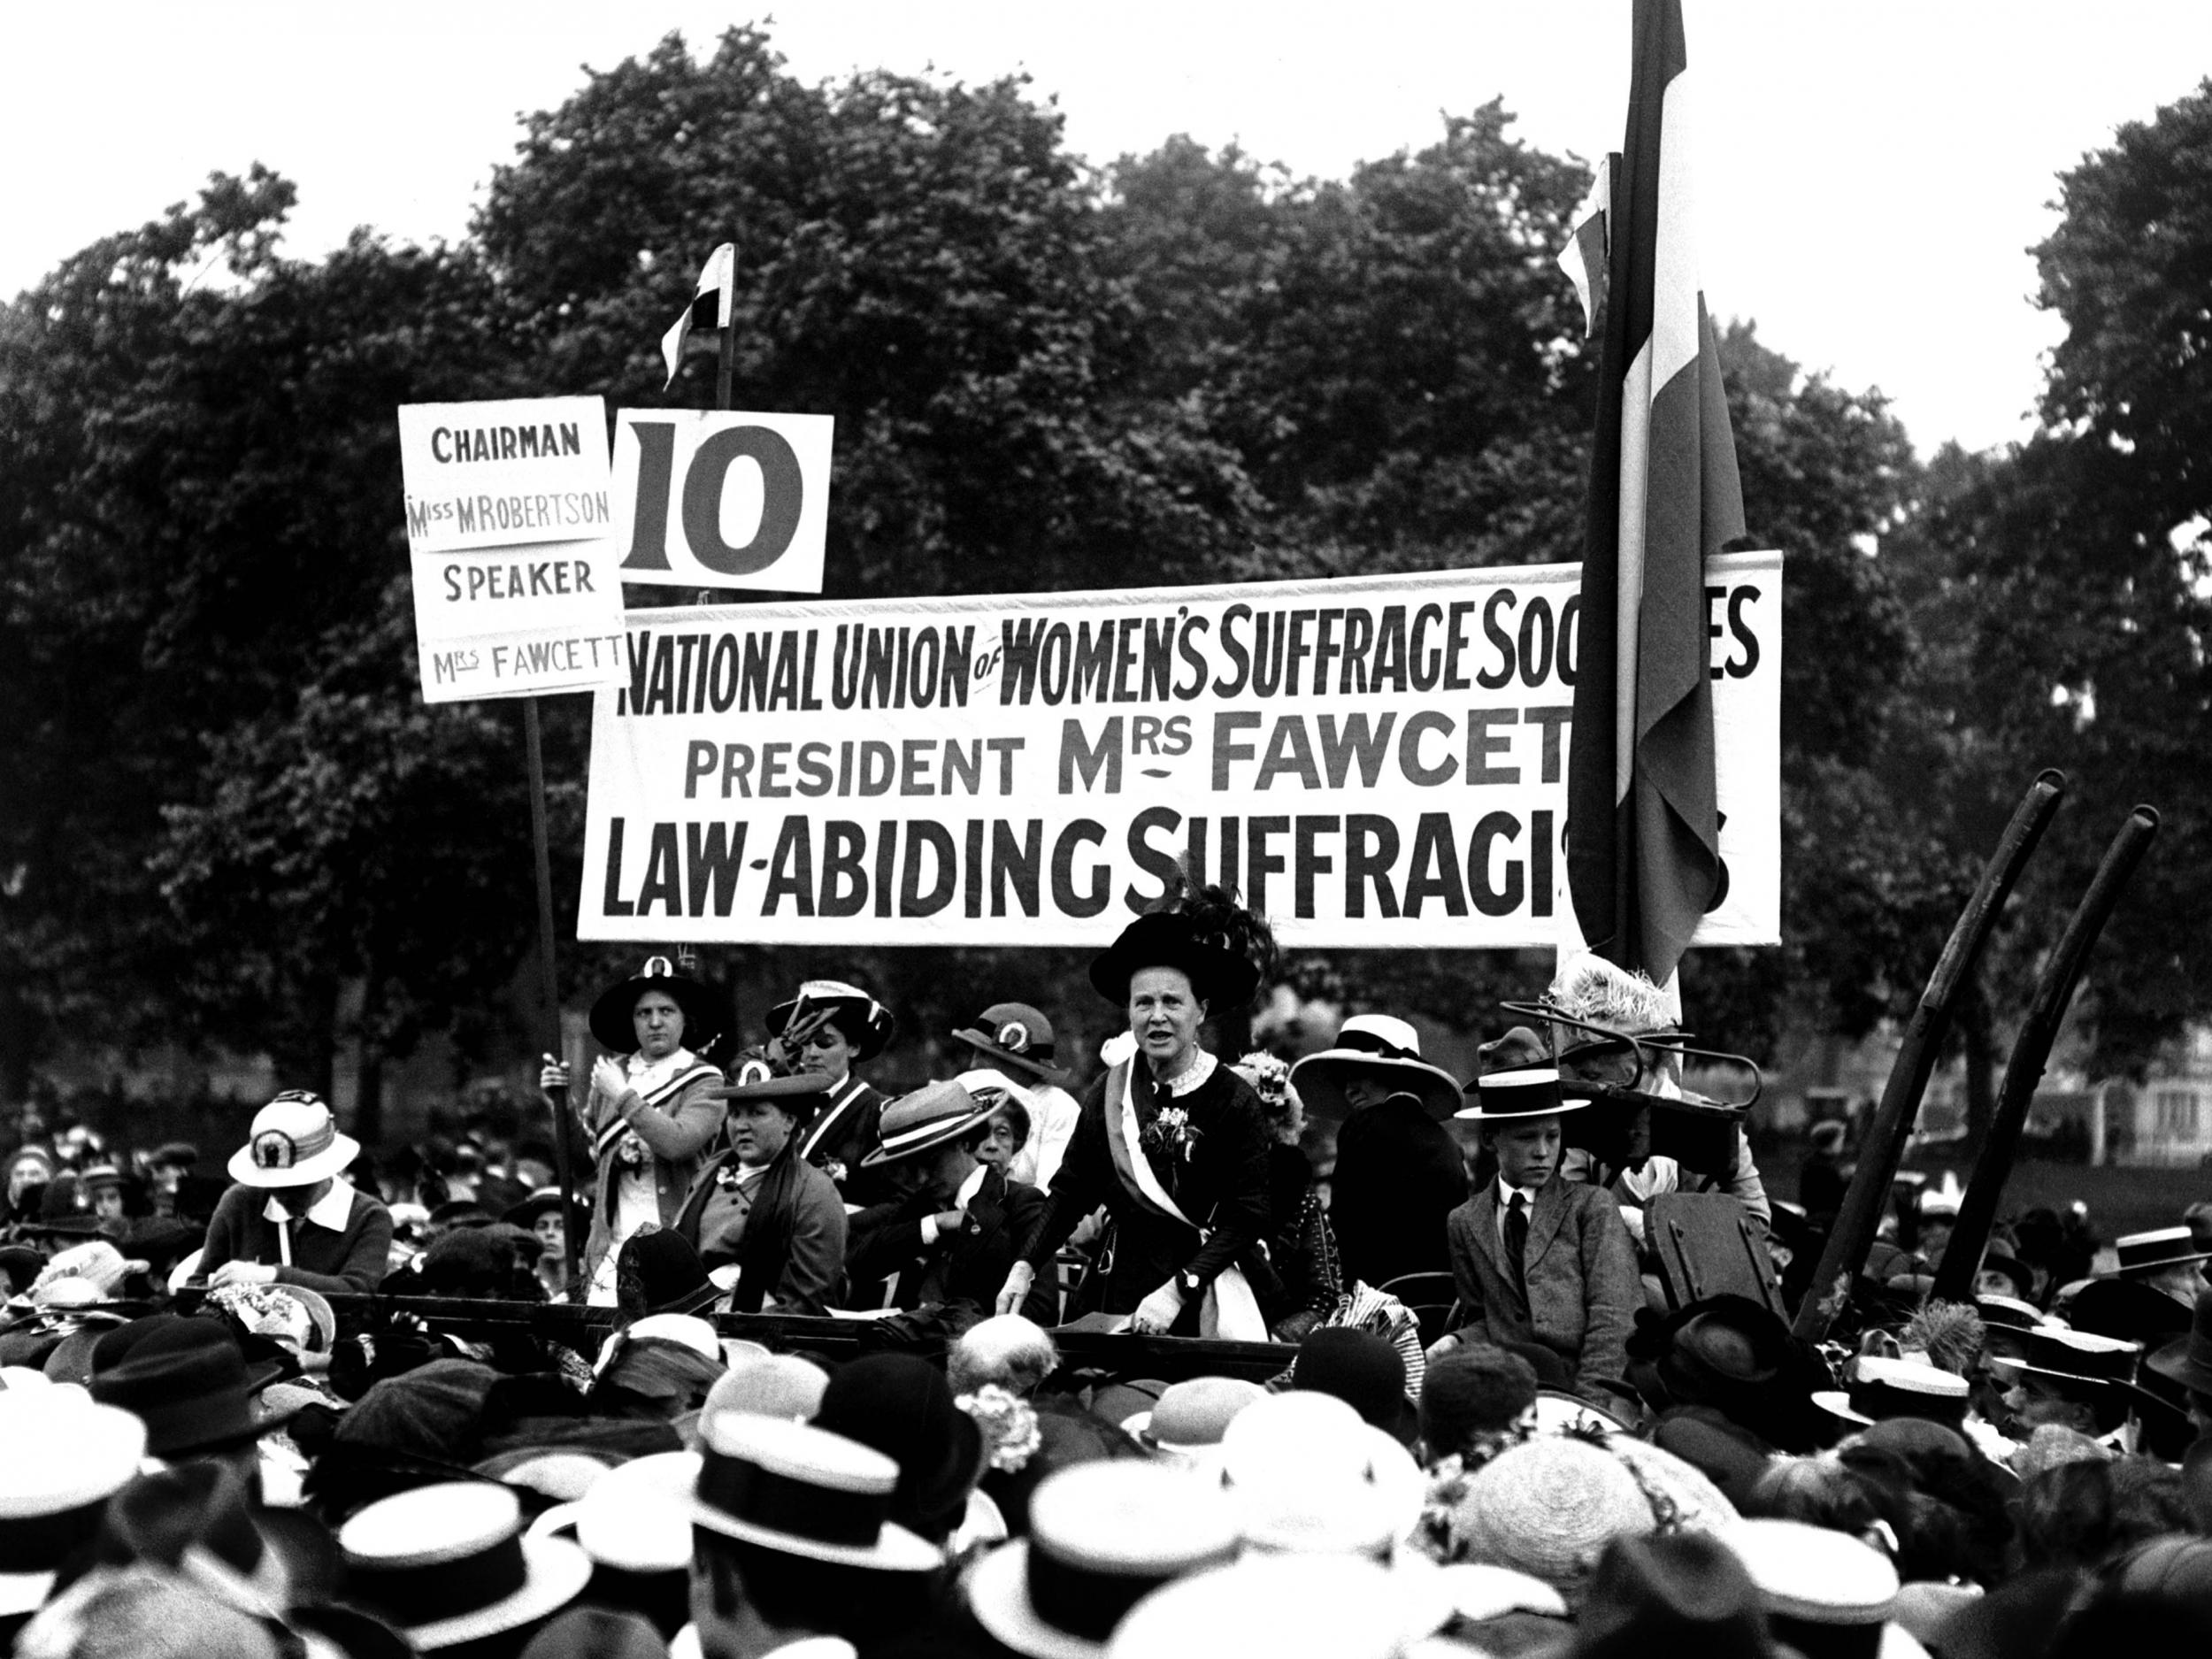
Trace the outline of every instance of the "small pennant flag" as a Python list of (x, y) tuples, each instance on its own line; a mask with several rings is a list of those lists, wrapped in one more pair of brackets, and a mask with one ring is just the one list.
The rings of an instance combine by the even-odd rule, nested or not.
[(731, 324), (733, 298), (734, 243), (726, 242), (716, 248), (702, 270), (692, 301), (663, 337), (662, 349), (668, 373), (664, 390), (672, 385), (680, 367), (685, 345), (693, 328), (726, 328)]
[(1594, 334), (1597, 318), (1603, 305), (1609, 240), (1612, 188), (1619, 158), (1617, 153), (1609, 153), (1599, 161), (1590, 190), (1576, 211), (1568, 243), (1558, 252), (1557, 262), (1573, 283), (1586, 316), (1585, 340)]
[(1576, 920), (1593, 951), (1664, 984), (1718, 890), (1721, 877), (1704, 561), (1744, 531), (1740, 485), (1717, 352), (1692, 250), (1687, 63), (1679, 0), (1635, 0), (1633, 61), (1626, 139), (1613, 180), (1597, 421), (1591, 468), (1569, 779), (1569, 878)]

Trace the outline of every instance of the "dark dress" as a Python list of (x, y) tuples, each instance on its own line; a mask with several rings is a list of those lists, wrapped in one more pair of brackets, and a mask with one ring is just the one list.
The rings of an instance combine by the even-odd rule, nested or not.
[(863, 1169), (863, 1159), (880, 1145), (880, 1117), (888, 1098), (850, 1072), (827, 1096), (797, 1136), (804, 1161), (831, 1175), (845, 1202), (864, 1206), (892, 1201), (897, 1194), (881, 1169)]
[(1460, 1150), (1449, 1133), (1411, 1094), (1394, 1094), (1381, 1103), (1355, 1111), (1340, 1128), (1329, 1219), (1338, 1244), (1345, 1282), (1363, 1281), (1377, 1288), (1406, 1273), (1451, 1271), (1446, 1219), (1469, 1195)]
[[(1195, 1334), (1205, 1288), (1222, 1271), (1256, 1251), (1269, 1232), (1269, 1153), (1273, 1142), (1256, 1093), (1226, 1065), (1217, 1065), (1207, 1079), (1187, 1093), (1168, 1098), (1163, 1090), (1153, 1107), (1172, 1104), (1186, 1110), (1194, 1135), (1187, 1159), (1157, 1151), (1145, 1154), (1183, 1215), (1212, 1232), (1202, 1243), (1197, 1227), (1163, 1216), (1138, 1200), (1116, 1170), (1107, 1140), (1104, 1096), (1108, 1076), (1094, 1082), (1040, 1222), (1021, 1254), (1042, 1277), (1050, 1272), (1052, 1256), (1086, 1215), (1102, 1203), (1115, 1225), (1113, 1259), (1097, 1308), (1107, 1313), (1127, 1313), (1180, 1271), (1195, 1275), (1200, 1292), (1188, 1296), (1172, 1333)], [(1140, 1108), (1141, 1126), (1154, 1115)]]

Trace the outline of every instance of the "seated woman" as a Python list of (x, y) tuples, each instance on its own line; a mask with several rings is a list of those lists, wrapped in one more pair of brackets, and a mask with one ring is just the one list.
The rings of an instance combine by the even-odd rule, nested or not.
[(833, 1180), (801, 1156), (801, 1133), (831, 1085), (820, 1073), (780, 1074), (769, 1060), (757, 1053), (738, 1063), (738, 1083), (712, 1092), (726, 1103), (726, 1149), (704, 1164), (673, 1222), (673, 1230), (692, 1245), (718, 1281), (733, 1280), (731, 1311), (823, 1315), (841, 1303), (848, 1231), (846, 1210)]
[(1256, 1276), (1254, 1287), (1274, 1340), (1298, 1343), (1336, 1310), (1345, 1286), (1331, 1222), (1314, 1183), (1311, 1164), (1300, 1145), (1305, 1125), (1304, 1105), (1283, 1061), (1263, 1051), (1247, 1054), (1233, 1069), (1254, 1088), (1275, 1141), (1269, 1150), (1270, 1230), (1266, 1243), (1265, 1272)]
[[(896, 1275), (894, 1304), (903, 1309), (959, 1303), (988, 1313), (1022, 1243), (1043, 1210), (1045, 1195), (1035, 1188), (1007, 1179), (1002, 1163), (986, 1163), (981, 1156), (987, 1145), (1006, 1156), (1011, 1129), (1005, 1114), (1025, 1118), (1019, 1103), (978, 1099), (958, 1082), (935, 1082), (895, 1101), (881, 1116), (882, 1145), (864, 1161), (866, 1167), (881, 1168), (902, 1196), (852, 1216), (846, 1267), (856, 1287)], [(1042, 1325), (1056, 1321), (1056, 1299), (1050, 1279), (1033, 1286), (1018, 1311)]]
[[(592, 1305), (613, 1306), (615, 1262), (619, 1245), (646, 1224), (671, 1225), (690, 1193), (722, 1125), (726, 1110), (716, 1091), (724, 1079), (718, 1069), (700, 1058), (687, 1043), (704, 1044), (715, 1035), (720, 1019), (707, 987), (676, 972), (666, 957), (655, 956), (634, 976), (611, 988), (595, 1001), (588, 1020), (593, 1035), (618, 1059), (603, 1056), (593, 1067), (589, 1091), (576, 1109), (597, 1159), (592, 1219), (581, 1267)], [(541, 1072), (541, 1086), (549, 1091), (569, 1087), (568, 1066), (549, 1060)]]

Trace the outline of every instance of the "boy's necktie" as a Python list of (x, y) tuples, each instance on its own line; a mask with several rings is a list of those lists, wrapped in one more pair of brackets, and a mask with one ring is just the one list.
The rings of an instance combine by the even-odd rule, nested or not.
[(1504, 1222), (1503, 1236), (1515, 1281), (1525, 1295), (1525, 1249), (1529, 1231), (1528, 1204), (1525, 1194), (1517, 1189), (1513, 1194)]

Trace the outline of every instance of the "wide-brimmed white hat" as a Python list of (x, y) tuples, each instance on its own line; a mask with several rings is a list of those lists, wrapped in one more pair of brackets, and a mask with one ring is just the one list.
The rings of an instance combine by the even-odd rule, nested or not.
[(808, 1559), (879, 1571), (930, 1571), (943, 1564), (940, 1548), (887, 1518), (900, 1470), (893, 1460), (871, 1448), (810, 1425), (727, 1410), (703, 1415), (700, 1471), (689, 1514), (694, 1524), (729, 1537)]
[(1387, 1568), (1357, 1556), (1297, 1557), (1260, 1555), (1176, 1580), (1144, 1598), (1117, 1629), (1107, 1650), (1108, 1659), (1217, 1659), (1231, 1654), (1265, 1654), (1271, 1659), (1394, 1659), (1408, 1642), (1398, 1579)]
[(257, 1188), (279, 1188), (311, 1185), (342, 1171), (359, 1157), (359, 1142), (338, 1131), (330, 1106), (308, 1091), (288, 1090), (278, 1094), (255, 1115), (247, 1144), (231, 1156), (227, 1170), (232, 1180)]
[(1302, 1058), (1291, 1067), (1290, 1079), (1310, 1115), (1326, 1121), (1342, 1121), (1353, 1110), (1345, 1092), (1347, 1083), (1356, 1076), (1369, 1076), (1385, 1083), (1392, 1092), (1415, 1095), (1433, 1119), (1452, 1118), (1462, 1105), (1462, 1086), (1448, 1072), (1421, 1059), (1419, 1033), (1409, 1022), (1388, 1015), (1361, 1014), (1345, 1019), (1331, 1048)]
[(591, 1577), (591, 1562), (578, 1546), (560, 1539), (526, 1536), (518, 1497), (503, 1484), (450, 1482), (418, 1488), (369, 1504), (344, 1524), (336, 1539), (348, 1564), (349, 1594), (399, 1629), (420, 1650), (442, 1648), (526, 1625), (573, 1601)]
[(1029, 1538), (995, 1552), (972, 1568), (966, 1585), (970, 1606), (986, 1630), (1002, 1645), (1031, 1659), (1097, 1659), (1116, 1624), (1143, 1597), (1175, 1578), (1233, 1561), (1240, 1547), (1235, 1517), (1218, 1488), (1187, 1471), (1130, 1459), (1072, 1466), (1045, 1479), (1031, 1499)]
[(703, 1460), (696, 1452), (678, 1451), (644, 1455), (601, 1472), (580, 1499), (548, 1509), (528, 1529), (532, 1537), (555, 1536), (572, 1525), (578, 1543), (595, 1563), (630, 1573), (644, 1575), (686, 1571), (693, 1555), (689, 1504)]
[(1292, 1554), (1389, 1553), (1418, 1522), (1425, 1490), (1425, 1478), (1406, 1448), (1391, 1435), (1369, 1425), (1343, 1400), (1310, 1389), (1268, 1396), (1236, 1415), (1223, 1433), (1219, 1458), (1222, 1479), (1248, 1543), (1257, 1549)]
[(1800, 1640), (1787, 1629), (1791, 1624), (1819, 1628), (1878, 1626), (1887, 1624), (1901, 1587), (1897, 1570), (1881, 1552), (1850, 1534), (1793, 1520), (1759, 1518), (1740, 1520), (1716, 1534), (1736, 1555), (1760, 1591), (1770, 1620), (1785, 1621), (1775, 1632), (1785, 1640)]
[(45, 1601), (59, 1567), (95, 1536), (108, 1499), (137, 1474), (146, 1449), (147, 1430), (132, 1412), (94, 1402), (80, 1386), (58, 1385), (0, 1388), (0, 1616), (30, 1613)]

